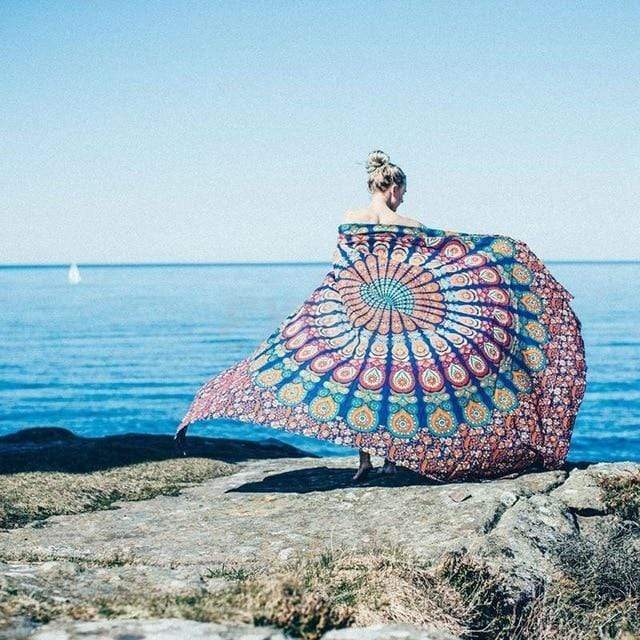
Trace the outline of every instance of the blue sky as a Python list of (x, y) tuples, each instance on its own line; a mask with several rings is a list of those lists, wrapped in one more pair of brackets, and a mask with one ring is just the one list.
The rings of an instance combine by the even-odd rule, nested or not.
[(479, 233), (503, 233), (525, 241), (541, 259), (640, 259), (640, 2), (218, 2), (36, 2), (6, 0), (0, 4), (0, 218), (0, 263), (210, 261), (330, 261), (344, 209), (368, 204), (364, 163), (369, 151), (381, 147), (408, 175), (408, 192), (399, 212), (438, 228)]

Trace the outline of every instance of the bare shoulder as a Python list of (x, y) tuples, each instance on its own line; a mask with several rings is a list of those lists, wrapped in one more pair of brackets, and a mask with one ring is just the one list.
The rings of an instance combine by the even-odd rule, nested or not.
[(418, 227), (423, 226), (419, 220), (406, 216), (399, 216), (399, 215), (393, 219), (383, 220), (382, 222), (385, 224), (395, 224), (405, 226), (413, 226)]
[(369, 211), (362, 209), (347, 209), (344, 214), (343, 218), (345, 223), (365, 223), (376, 222), (375, 218)]
[(360, 209), (356, 208), (346, 210), (343, 217), (345, 223), (365, 223), (394, 224), (419, 227), (423, 225), (421, 222), (410, 217), (397, 215), (387, 218), (382, 217), (366, 209)]
[(425, 226), (418, 220), (413, 218), (407, 217), (405, 218), (406, 222), (402, 223), (405, 224), (409, 226), (417, 226), (415, 227)]

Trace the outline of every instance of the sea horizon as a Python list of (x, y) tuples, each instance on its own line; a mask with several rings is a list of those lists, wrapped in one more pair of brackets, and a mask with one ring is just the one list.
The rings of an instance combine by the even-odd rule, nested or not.
[[(0, 269), (41, 268), (68, 268), (72, 263), (84, 268), (101, 267), (185, 267), (220, 266), (284, 266), (331, 265), (330, 261), (261, 261), (191, 262), (80, 262), (76, 261), (48, 263), (0, 263)], [(640, 260), (633, 260), (629, 259), (621, 260), (586, 259), (540, 259), (546, 264), (640, 264)]]

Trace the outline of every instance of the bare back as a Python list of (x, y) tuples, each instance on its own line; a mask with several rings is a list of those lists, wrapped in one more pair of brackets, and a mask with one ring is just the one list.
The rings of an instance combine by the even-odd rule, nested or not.
[(344, 223), (362, 223), (369, 224), (376, 223), (386, 225), (394, 225), (414, 226), (418, 227), (423, 225), (418, 220), (403, 216), (391, 211), (375, 211), (369, 208), (362, 208), (358, 209), (349, 209), (344, 213)]

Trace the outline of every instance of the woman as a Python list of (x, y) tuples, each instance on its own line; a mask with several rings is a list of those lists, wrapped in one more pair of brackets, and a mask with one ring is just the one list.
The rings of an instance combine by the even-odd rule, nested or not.
[[(389, 156), (381, 150), (370, 152), (367, 162), (368, 182), (368, 189), (371, 195), (371, 200), (368, 207), (360, 209), (352, 209), (345, 211), (344, 223), (376, 223), (384, 225), (397, 225), (421, 227), (421, 223), (411, 218), (405, 217), (396, 213), (398, 208), (402, 203), (406, 190), (406, 177), (401, 168), (390, 162)], [(360, 463), (359, 469), (353, 477), (355, 481), (363, 480), (373, 468), (370, 457), (370, 453), (359, 451)], [(379, 473), (394, 473), (398, 470), (392, 461), (385, 458), (385, 462)]]
[(381, 150), (369, 154), (367, 170), (371, 202), (366, 209), (348, 211), (339, 227), (332, 268), (303, 304), (247, 357), (203, 384), (176, 432), (176, 442), (182, 448), (188, 425), (199, 420), (222, 417), (273, 427), (359, 449), (361, 462), (353, 480), (361, 482), (372, 468), (370, 453), (384, 457), (383, 473), (395, 473), (397, 464), (439, 481), (498, 477), (534, 466), (550, 469), (561, 468), (567, 455), (574, 421), (585, 390), (586, 368), (580, 324), (569, 303), (573, 297), (554, 277), (524, 242), (502, 235), (478, 234), (434, 229), (396, 213), (406, 191), (406, 175)]

